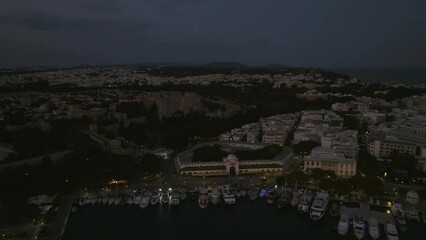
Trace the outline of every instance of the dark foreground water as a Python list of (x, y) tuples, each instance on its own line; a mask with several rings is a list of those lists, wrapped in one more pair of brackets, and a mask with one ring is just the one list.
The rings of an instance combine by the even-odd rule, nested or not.
[[(225, 239), (266, 239), (270, 238), (279, 239), (340, 239), (335, 230), (338, 220), (328, 215), (318, 222), (311, 221), (308, 215), (299, 215), (295, 208), (289, 207), (283, 210), (277, 210), (275, 206), (267, 205), (263, 199), (252, 201), (245, 199), (238, 199), (234, 206), (227, 206), (222, 203), (216, 206), (210, 205), (205, 209), (200, 209), (195, 202), (188, 200), (175, 207), (164, 205), (150, 206), (143, 210), (136, 206), (89, 206), (81, 207), (75, 212), (71, 214), (64, 238), (68, 240), (100, 239), (104, 240), (111, 239), (168, 239), (203, 240), (210, 239), (214, 240)], [(421, 223), (409, 222), (408, 232), (402, 234), (400, 239), (426, 239), (426, 226)], [(355, 239), (350, 231), (344, 239)], [(383, 235), (381, 239), (385, 239)]]

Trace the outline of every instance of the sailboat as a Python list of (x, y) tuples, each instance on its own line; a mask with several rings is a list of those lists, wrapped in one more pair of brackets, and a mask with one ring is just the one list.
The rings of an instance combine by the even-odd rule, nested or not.
[(297, 186), (297, 181), (296, 179), (295, 185), (293, 191), (293, 195), (290, 202), (291, 206), (296, 207), (298, 205), (300, 198), (303, 193), (302, 189), (299, 189)]

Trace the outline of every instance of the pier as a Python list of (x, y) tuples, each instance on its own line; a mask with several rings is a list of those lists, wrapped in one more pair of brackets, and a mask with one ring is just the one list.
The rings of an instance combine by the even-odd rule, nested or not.
[(340, 209), (340, 213), (342, 214), (346, 214), (348, 215), (350, 219), (354, 219), (355, 216), (358, 215), (362, 216), (363, 220), (367, 221), (372, 217), (376, 218), (379, 224), (383, 224), (387, 222), (390, 222), (395, 223), (395, 222), (392, 216), (391, 212), (381, 212), (373, 210), (370, 209), (370, 205), (368, 203), (364, 202), (360, 202), (360, 207), (358, 208), (353, 208), (342, 205), (341, 205)]

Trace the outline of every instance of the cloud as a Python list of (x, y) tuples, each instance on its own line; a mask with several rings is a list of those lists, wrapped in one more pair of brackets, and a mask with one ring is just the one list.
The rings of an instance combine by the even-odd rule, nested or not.
[(76, 18), (71, 18), (40, 13), (19, 13), (21, 14), (7, 15), (0, 16), (0, 25), (12, 25), (46, 31), (105, 31), (105, 30), (125, 33), (138, 32), (142, 30), (148, 29), (150, 25), (145, 22), (138, 21), (122, 20), (119, 21), (104, 19)]

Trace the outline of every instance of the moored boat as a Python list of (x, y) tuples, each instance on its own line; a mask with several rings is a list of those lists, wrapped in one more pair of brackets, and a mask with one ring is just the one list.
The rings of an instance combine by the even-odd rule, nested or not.
[(208, 206), (209, 200), (208, 190), (205, 188), (200, 188), (198, 199), (198, 203), (200, 207), (204, 209), (205, 208)]
[(87, 196), (81, 196), (79, 200), (79, 204), (80, 206), (84, 206), (86, 204), (87, 200)]
[[(169, 200), (170, 196), (169, 191), (164, 191), (161, 196), (161, 202), (165, 204), (169, 202)], [(171, 190), (170, 188), (169, 190)]]
[(179, 194), (180, 194), (179, 190), (178, 189), (174, 189), (171, 191), (170, 198), (170, 204), (174, 206), (178, 205), (180, 202)]
[(394, 218), (396, 221), (398, 228), (403, 232), (405, 232), (407, 229), (407, 223), (405, 219), (405, 214), (403, 210), (402, 205), (401, 203), (394, 203), (393, 208), (392, 206), (392, 211)]
[(254, 200), (258, 198), (258, 193), (259, 189), (258, 188), (254, 188), (250, 190), (249, 198), (250, 200)]
[(380, 234), (378, 222), (376, 218), (372, 217), (368, 220), (368, 230), (370, 237), (374, 240), (378, 239), (380, 236)]
[(334, 217), (337, 217), (339, 215), (340, 211), (340, 205), (338, 203), (334, 202), (335, 203), (332, 203), (329, 209), (329, 214)]
[(311, 190), (307, 189), (306, 189), (302, 195), (299, 201), (298, 208), (298, 212), (301, 213), (305, 213), (309, 212), (310, 208), (313, 198), (314, 194)]
[(154, 191), (152, 195), (150, 203), (152, 204), (150, 205), (155, 205), (159, 202), (160, 198), (160, 196), (161, 196), (159, 191)]
[(221, 194), (219, 188), (216, 187), (212, 189), (211, 198), (211, 203), (215, 205), (219, 203), (221, 199)]
[(314, 200), (311, 206), (310, 213), (310, 218), (313, 220), (319, 220), (323, 217), (327, 207), (329, 199), (329, 194), (324, 192), (317, 192)]
[(271, 187), (271, 189), (270, 187), (267, 191), (266, 198), (267, 203), (271, 204), (275, 203), (276, 194), (276, 190), (275, 189)]
[(392, 223), (388, 222), (384, 224), (384, 230), (386, 237), (387, 240), (399, 240), (399, 238), (396, 226)]
[(179, 196), (180, 200), (180, 201), (184, 201), (185, 200), (187, 196), (186, 191), (185, 189), (181, 189), (180, 192)]
[(353, 229), (355, 237), (359, 240), (365, 237), (365, 225), (363, 220), (361, 216), (358, 215), (354, 217), (353, 222)]
[(413, 207), (408, 207), (410, 208), (405, 209), (405, 215), (408, 221), (409, 220), (413, 220), (420, 221), (420, 219), (418, 211)]
[(151, 201), (152, 193), (149, 191), (145, 191), (140, 202), (139, 207), (143, 209), (147, 207), (150, 203)]
[(337, 227), (337, 231), (340, 236), (344, 236), (348, 233), (349, 229), (349, 216), (346, 214), (341, 214), (339, 222)]
[(236, 200), (235, 195), (233, 191), (233, 190), (230, 185), (224, 185), (222, 188), (222, 196), (225, 203), (231, 205), (235, 204)]
[(130, 194), (126, 203), (129, 205), (133, 205), (135, 202), (135, 198), (136, 198), (135, 194)]
[(267, 193), (267, 189), (266, 186), (262, 186), (258, 192), (260, 198), (261, 198), (265, 197)]

